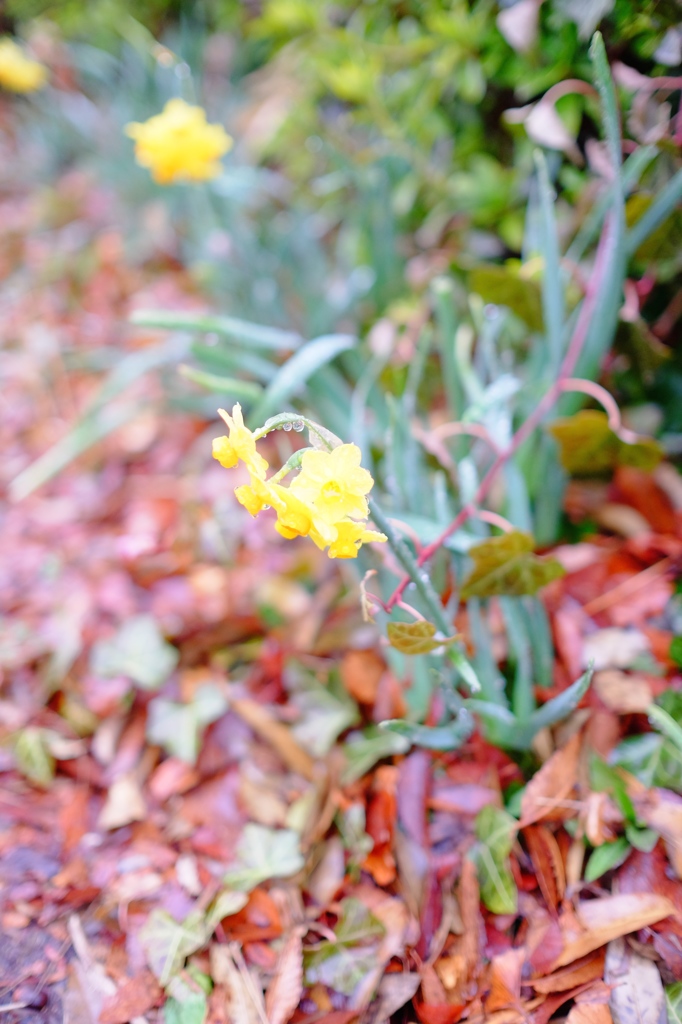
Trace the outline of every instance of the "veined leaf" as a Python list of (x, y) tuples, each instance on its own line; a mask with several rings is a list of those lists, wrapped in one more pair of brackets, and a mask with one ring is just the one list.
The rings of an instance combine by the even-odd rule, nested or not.
[(513, 267), (492, 265), (476, 267), (469, 276), (469, 288), (486, 301), (507, 307), (534, 331), (542, 331), (543, 325), (542, 292), (538, 283), (520, 275)]
[(622, 441), (609, 425), (607, 414), (599, 410), (583, 410), (572, 416), (559, 419), (550, 424), (548, 429), (560, 445), (560, 458), (563, 466), (570, 473), (577, 475), (600, 475), (620, 465), (630, 466), (647, 471), (654, 469), (662, 459), (664, 454), (660, 445), (652, 438), (643, 437), (633, 444)]
[(162, 987), (167, 986), (172, 977), (180, 971), (187, 956), (201, 948), (209, 938), (203, 914), (199, 912), (193, 912), (182, 923), (175, 920), (167, 911), (157, 908), (152, 912), (139, 933), (139, 939), (149, 965)]
[(539, 557), (533, 553), (534, 541), (530, 534), (514, 531), (486, 541), (471, 548), (468, 553), (474, 561), (474, 569), (462, 586), (461, 596), (464, 601), (473, 597), (484, 598), (496, 595), (509, 595), (516, 596), (534, 594), (543, 586), (564, 574), (563, 568), (556, 559)]
[(514, 913), (517, 908), (517, 890), (510, 868), (509, 857), (516, 835), (518, 823), (508, 812), (493, 805), (489, 804), (480, 811), (476, 818), (475, 827), (478, 841), (472, 851), (472, 858), (477, 867), (481, 896), (484, 903), (493, 913), (500, 914)]
[(585, 880), (589, 882), (595, 881), (608, 871), (622, 864), (628, 857), (632, 848), (626, 837), (620, 837), (612, 842), (605, 843), (593, 850), (585, 868)]
[(224, 878), (225, 884), (239, 891), (249, 891), (262, 882), (275, 877), (289, 877), (297, 873), (304, 865), (304, 859), (300, 849), (300, 838), (296, 832), (288, 829), (273, 829), (250, 822), (245, 826), (236, 850), (238, 863), (228, 871)]
[(666, 986), (665, 990), (668, 1019), (669, 1024), (682, 1024), (682, 982), (676, 982), (676, 983)]
[(387, 632), (389, 643), (403, 654), (415, 655), (428, 653), (442, 646), (453, 643), (457, 638), (456, 636), (442, 639), (436, 639), (436, 626), (424, 620), (407, 623), (399, 622), (390, 622), (387, 626)]

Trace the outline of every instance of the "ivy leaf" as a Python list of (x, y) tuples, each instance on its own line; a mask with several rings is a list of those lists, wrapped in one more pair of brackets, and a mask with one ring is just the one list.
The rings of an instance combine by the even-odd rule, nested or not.
[(187, 957), (201, 948), (207, 941), (208, 935), (203, 913), (194, 911), (182, 923), (175, 920), (167, 911), (156, 908), (151, 914), (139, 933), (139, 939), (149, 965), (162, 987), (166, 987), (172, 978), (179, 973)]
[(548, 430), (556, 439), (560, 447), (560, 461), (569, 473), (580, 476), (590, 476), (603, 474), (619, 465), (628, 466), (646, 471), (654, 470), (663, 457), (663, 449), (653, 438), (643, 437), (633, 443), (624, 442), (610, 427), (606, 413), (598, 410), (583, 410), (572, 416), (559, 419), (548, 426)]
[(486, 598), (498, 595), (533, 595), (542, 587), (564, 574), (564, 569), (556, 559), (542, 558), (533, 553), (534, 539), (530, 534), (513, 531), (475, 545), (468, 552), (474, 563), (474, 569), (464, 583), (461, 590), (462, 601), (472, 598)]
[(215, 685), (207, 684), (198, 688), (191, 703), (185, 704), (174, 702), (161, 697), (154, 698), (149, 705), (147, 727), (147, 738), (153, 743), (163, 747), (168, 753), (190, 764), (195, 764), (198, 756), (200, 737), (205, 727), (220, 718), (229, 706), (226, 697)]
[(164, 1024), (204, 1024), (207, 1013), (207, 1002), (206, 995), (198, 986), (193, 987), (179, 976), (171, 979), (169, 990), (170, 995), (164, 1006)]
[(15, 739), (14, 750), (17, 769), (33, 783), (44, 788), (48, 788), (54, 779), (55, 769), (55, 760), (50, 751), (48, 742), (47, 731), (39, 727), (29, 726), (20, 731)]
[(322, 983), (346, 995), (352, 995), (357, 985), (377, 963), (376, 944), (385, 934), (385, 928), (360, 899), (349, 897), (341, 902), (341, 915), (334, 931), (335, 940), (322, 942), (318, 948), (306, 954), (306, 984)]
[(392, 622), (387, 625), (387, 632), (389, 643), (403, 654), (415, 655), (429, 653), (441, 647), (452, 643), (457, 640), (457, 636), (440, 639), (436, 639), (436, 626), (429, 622), (422, 620), (408, 623), (400, 622)]
[(300, 849), (300, 837), (295, 831), (287, 829), (273, 829), (250, 822), (245, 826), (236, 850), (237, 856), (237, 864), (227, 872), (224, 878), (225, 884), (239, 891), (249, 891), (264, 881), (272, 878), (289, 877), (297, 873), (304, 866), (304, 858)]
[(512, 266), (491, 265), (476, 267), (470, 274), (469, 280), (470, 290), (481, 296), (484, 301), (507, 307), (534, 331), (543, 331), (542, 299), (540, 286), (538, 282), (523, 276)]
[(179, 656), (178, 651), (164, 639), (154, 618), (149, 615), (140, 615), (127, 620), (112, 639), (95, 642), (91, 657), (91, 667), (94, 673), (102, 677), (127, 676), (142, 689), (157, 690), (167, 679), (176, 667)]
[(476, 866), (480, 886), (481, 898), (488, 909), (495, 914), (505, 914), (514, 913), (517, 908), (517, 891), (509, 863), (509, 856), (515, 839), (518, 822), (504, 810), (490, 804), (483, 808), (476, 817), (475, 829), (478, 840), (472, 851), (471, 856)]

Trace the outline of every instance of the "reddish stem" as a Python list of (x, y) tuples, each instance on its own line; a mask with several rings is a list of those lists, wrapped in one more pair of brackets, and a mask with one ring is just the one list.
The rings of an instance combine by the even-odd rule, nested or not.
[[(422, 549), (416, 560), (419, 567), (423, 566), (455, 531), (477, 512), (477, 506), (487, 497), (499, 472), (537, 428), (560, 396), (565, 382), (571, 378), (583, 349), (599, 294), (605, 278), (615, 240), (616, 218), (611, 214), (606, 218), (597, 249), (593, 271), (589, 279), (584, 298), (570, 342), (556, 380), (543, 397), (530, 415), (513, 436), (508, 447), (499, 453), (483, 478), (472, 500), (464, 506), (453, 520), (433, 542)], [(401, 598), (412, 578), (406, 573), (386, 603), (386, 607), (389, 612)]]

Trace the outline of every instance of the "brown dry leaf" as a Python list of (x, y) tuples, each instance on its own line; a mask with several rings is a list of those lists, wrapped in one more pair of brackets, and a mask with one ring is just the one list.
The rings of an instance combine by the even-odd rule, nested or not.
[(603, 976), (604, 962), (604, 953), (601, 951), (584, 957), (567, 967), (562, 968), (547, 976), (533, 980), (532, 984), (536, 992), (542, 994), (556, 993), (570, 990)]
[(229, 943), (224, 945), (212, 945), (210, 952), (211, 975), (215, 983), (225, 986), (228, 997), (227, 1015), (232, 1024), (268, 1024), (268, 1020), (260, 984), (245, 964), (241, 951), (237, 943)]
[(604, 979), (612, 987), (609, 1004), (614, 1024), (666, 1024), (667, 1016), (665, 995), (660, 975), (656, 964), (636, 952), (622, 938), (611, 941), (607, 948)]
[(581, 1003), (573, 1006), (566, 1019), (566, 1024), (613, 1024), (611, 1014), (608, 1005), (604, 1003)]
[(621, 714), (644, 713), (653, 700), (652, 690), (646, 678), (640, 675), (632, 674), (615, 669), (610, 669), (596, 672), (593, 678), (593, 689), (608, 708)]
[(616, 832), (613, 826), (620, 826), (623, 822), (623, 814), (609, 795), (605, 792), (590, 792), (583, 803), (580, 814), (580, 818), (586, 837), (595, 848), (616, 838)]
[(633, 793), (630, 786), (629, 793), (638, 816), (646, 825), (660, 833), (664, 840), (669, 859), (678, 877), (682, 880), (682, 798), (673, 792), (662, 789), (654, 789), (648, 792)]
[(524, 948), (508, 950), (504, 953), (495, 957), (490, 966), (489, 980), (490, 990), (485, 1002), (486, 1013), (511, 1007), (518, 1007), (520, 1002), (521, 974), (526, 954)]
[(126, 1024), (134, 1018), (142, 1016), (154, 1007), (160, 1005), (163, 1000), (163, 991), (157, 981), (149, 970), (144, 970), (123, 984), (114, 995), (107, 998), (103, 1004), (99, 1019), (99, 1024)]
[(267, 990), (265, 1001), (265, 1007), (269, 1024), (286, 1024), (298, 1006), (303, 988), (302, 938), (303, 928), (295, 928), (288, 937), (278, 959), (275, 975)]
[(403, 973), (388, 974), (384, 976), (379, 986), (376, 997), (371, 1006), (368, 1015), (375, 1024), (390, 1020), (394, 1014), (406, 1004), (416, 993), (420, 983), (420, 976), (416, 973), (401, 972)]
[(457, 894), (462, 925), (462, 931), (450, 953), (436, 962), (435, 968), (442, 983), (448, 994), (449, 1000), (455, 1003), (466, 1002), (471, 996), (470, 990), (481, 968), (481, 940), (483, 932), (483, 922), (480, 909), (479, 888), (476, 867), (473, 861), (467, 858), (463, 863)]
[(577, 732), (568, 741), (564, 747), (554, 753), (533, 777), (527, 785), (523, 794), (521, 805), (521, 819), (518, 827), (523, 828), (543, 818), (565, 818), (565, 812), (561, 806), (570, 796), (577, 780), (578, 762), (581, 744), (581, 735)]
[(360, 703), (367, 704), (374, 704), (381, 678), (386, 669), (386, 665), (374, 650), (350, 650), (343, 657), (340, 668), (340, 673), (344, 685), (352, 697)]
[(146, 803), (139, 783), (133, 772), (121, 776), (111, 783), (105, 803), (98, 820), (98, 828), (105, 830), (113, 830), (124, 826), (132, 822), (144, 820), (147, 813)]
[(369, 1005), (378, 987), (386, 965), (394, 956), (401, 955), (404, 951), (405, 937), (410, 921), (410, 914), (401, 899), (388, 897), (371, 908), (373, 914), (383, 925), (385, 933), (375, 952), (375, 964), (355, 989), (350, 1004), (354, 1009), (363, 1009)]
[(564, 895), (565, 887), (565, 871), (563, 859), (556, 838), (547, 826), (541, 825), (535, 825), (526, 828), (523, 833), (538, 881), (542, 893), (548, 906), (555, 912)]
[(273, 748), (288, 768), (311, 781), (315, 780), (316, 772), (315, 761), (307, 754), (294, 738), (289, 728), (283, 724), (276, 721), (265, 706), (247, 698), (232, 698), (230, 702), (231, 709), (251, 727), (256, 734)]
[(654, 893), (637, 893), (613, 895), (599, 899), (582, 901), (577, 906), (575, 916), (566, 913), (561, 919), (566, 941), (563, 951), (553, 965), (555, 969), (569, 964), (606, 944), (612, 940), (655, 923), (676, 912), (674, 906), (668, 898)]

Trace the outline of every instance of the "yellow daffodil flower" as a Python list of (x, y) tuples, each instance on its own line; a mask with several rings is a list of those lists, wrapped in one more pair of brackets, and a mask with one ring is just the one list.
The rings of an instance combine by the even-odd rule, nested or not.
[(213, 439), (213, 455), (225, 468), (234, 468), (241, 460), (249, 469), (250, 483), (235, 488), (236, 498), (254, 518), (266, 508), (272, 508), (276, 514), (275, 528), (286, 540), (306, 535), (322, 550), (328, 549), (330, 558), (355, 558), (363, 543), (388, 540), (383, 534), (367, 529), (365, 521), (357, 522), (351, 516), (365, 520), (368, 513), (366, 495), (374, 485), (371, 475), (360, 467), (361, 452), (352, 444), (341, 445), (330, 452), (311, 450), (302, 453), (300, 473), (288, 487), (279, 482), (285, 470), (266, 480), (268, 462), (256, 451), (256, 438), (244, 424), (240, 405), (235, 404), (231, 415), (224, 410), (218, 410), (229, 429), (229, 435)]
[(203, 108), (187, 104), (184, 100), (176, 98), (169, 101), (162, 112), (141, 123), (131, 123), (126, 126), (126, 133), (135, 140), (135, 157), (141, 166), (149, 168), (155, 181), (164, 185), (179, 181), (204, 181), (216, 177), (221, 171), (219, 160), (232, 147), (232, 140), (221, 125), (208, 123)]
[(15, 41), (9, 37), (0, 39), (0, 86), (16, 92), (26, 93), (38, 90), (44, 85), (47, 78), (47, 70), (43, 64), (29, 57)]
[(366, 528), (365, 523), (358, 523), (351, 520), (344, 520), (336, 524), (337, 536), (330, 546), (329, 551), (329, 558), (355, 558), (362, 544), (368, 542), (387, 542), (387, 537), (383, 534)]
[(213, 456), (224, 468), (234, 468), (240, 459), (245, 463), (253, 477), (264, 480), (269, 463), (256, 451), (256, 441), (252, 433), (244, 424), (241, 408), (240, 404), (234, 404), (231, 417), (225, 410), (220, 409), (219, 414), (229, 428), (229, 436), (224, 436), (214, 439), (212, 451)]
[(361, 455), (360, 449), (355, 444), (343, 444), (329, 452), (316, 450), (306, 452), (301, 459), (301, 472), (291, 485), (292, 492), (307, 502), (314, 504), (320, 516), (329, 523), (337, 523), (345, 517), (366, 518), (369, 512), (366, 497), (373, 485), (373, 479), (368, 471), (360, 467)]

